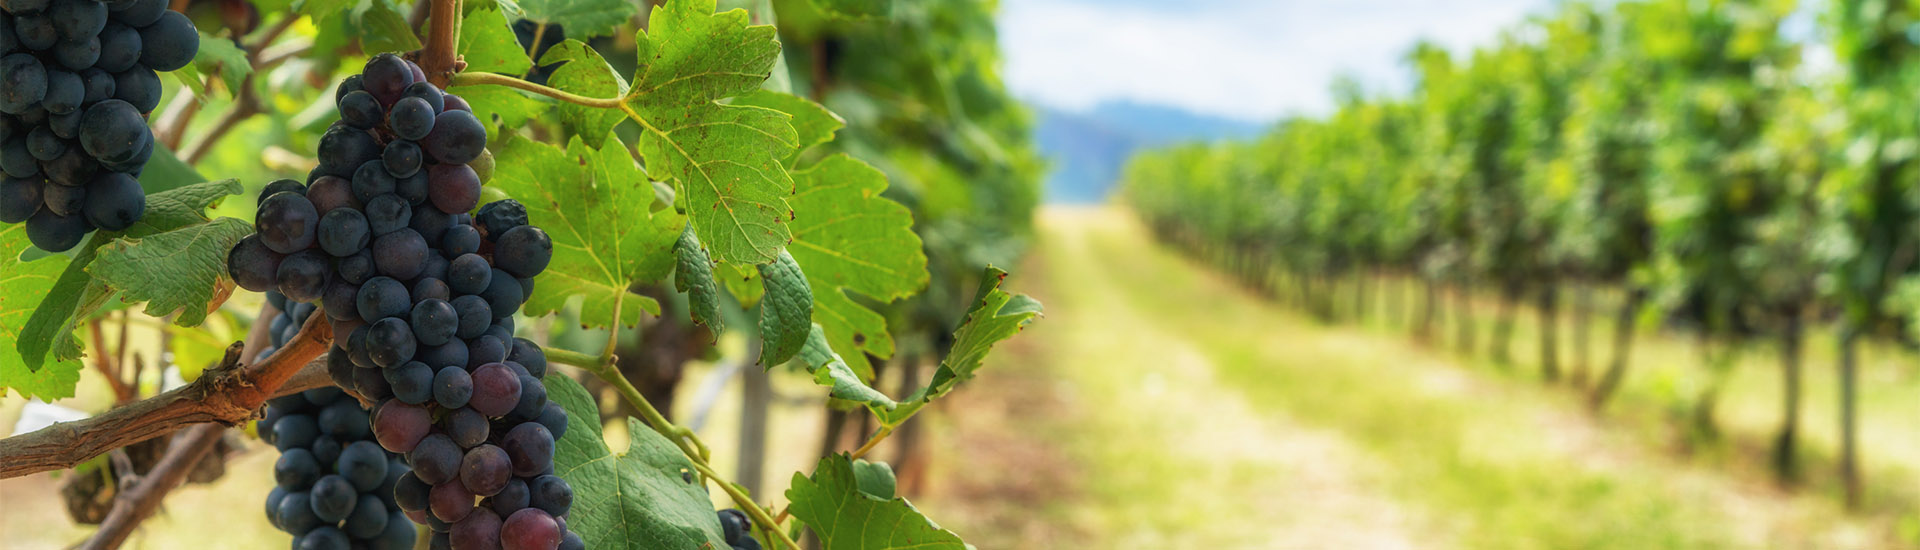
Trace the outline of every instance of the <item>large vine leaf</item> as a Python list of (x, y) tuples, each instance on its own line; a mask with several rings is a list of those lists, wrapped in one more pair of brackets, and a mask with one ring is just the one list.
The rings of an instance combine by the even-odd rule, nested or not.
[(717, 337), (723, 329), (724, 322), (719, 312), (720, 301), (718, 284), (714, 277), (712, 260), (689, 225), (682, 233), (675, 247), (677, 261), (674, 277), (676, 291), (688, 293), (690, 316), (692, 320), (708, 327), (711, 334)]
[(147, 302), (145, 314), (162, 318), (177, 311), (176, 324), (183, 326), (196, 326), (230, 294), (234, 284), (226, 270), (226, 256), (234, 245), (253, 231), (249, 223), (233, 218), (220, 219), (139, 238), (118, 239), (98, 251), (96, 260), (86, 269), (107, 286), (118, 289), (122, 300), (129, 302)]
[(518, 5), (524, 18), (539, 23), (561, 25), (569, 37), (584, 38), (610, 35), (621, 25), (638, 14), (641, 3), (624, 0), (519, 0)]
[(50, 351), (56, 360), (68, 360), (81, 356), (82, 346), (73, 336), (74, 329), (106, 304), (116, 290), (86, 272), (86, 268), (95, 260), (98, 249), (116, 236), (138, 238), (209, 221), (205, 210), (223, 198), (244, 191), (237, 180), (230, 179), (176, 187), (147, 195), (147, 209), (142, 219), (120, 234), (97, 232), (78, 248), (52, 287), (42, 294), (43, 298), (20, 331), (15, 347), (30, 370), (40, 368)]
[(549, 399), (561, 405), (568, 415), (568, 431), (555, 442), (554, 471), (574, 488), (574, 504), (567, 527), (580, 535), (588, 549), (728, 548), (706, 490), (687, 458), (669, 441), (635, 419), (628, 418), (629, 448), (622, 454), (613, 454), (603, 439), (598, 403), (584, 388), (567, 376), (555, 373), (545, 378)]
[(789, 166), (793, 165), (799, 154), (812, 147), (832, 140), (836, 132), (845, 126), (844, 120), (820, 104), (805, 98), (782, 92), (760, 89), (751, 94), (737, 97), (731, 101), (731, 105), (746, 105), (764, 107), (786, 113), (793, 117), (791, 124), (795, 128), (797, 139), (796, 149), (784, 160)]
[(1041, 303), (1029, 296), (1009, 294), (1000, 287), (1008, 273), (995, 267), (987, 267), (979, 290), (960, 327), (955, 331), (953, 345), (928, 384), (900, 403), (899, 407), (880, 415), (882, 424), (893, 426), (901, 424), (932, 401), (950, 392), (961, 383), (972, 378), (981, 366), (993, 346), (1017, 333), (1041, 313)]
[(483, 7), (469, 11), (461, 21), (458, 51), (467, 65), (466, 70), (518, 75), (526, 73), (533, 65), (526, 50), (521, 47), (505, 15), (498, 9)]
[(487, 124), (516, 128), (533, 118), (553, 107), (552, 103), (526, 95), (516, 90), (502, 86), (492, 85), (480, 85), (476, 86), (460, 86), (449, 90), (468, 102), (477, 118)]
[(774, 262), (758, 266), (765, 294), (761, 304), (760, 328), (763, 345), (759, 363), (768, 368), (785, 363), (798, 353), (806, 342), (811, 324), (814, 300), (805, 275), (793, 257), (782, 249)]
[(849, 290), (883, 302), (909, 297), (928, 285), (927, 261), (920, 238), (913, 230), (912, 213), (905, 207), (880, 195), (888, 185), (885, 175), (874, 167), (844, 155), (835, 155), (793, 175), (800, 190), (791, 200), (797, 215), (792, 225), (794, 240), (788, 249), (804, 268), (816, 304), (813, 320), (823, 326), (834, 350), (865, 378), (873, 377), (867, 354), (883, 358), (892, 356), (895, 347), (884, 317), (849, 298)]
[(673, 0), (652, 9), (648, 27), (637, 36), (637, 69), (627, 105), (642, 121), (641, 150), (654, 177), (677, 180), (682, 201), (699, 235), (720, 262), (769, 263), (790, 238), (786, 224), (794, 214), (785, 199), (795, 188), (782, 162), (800, 143), (787, 114), (763, 107), (719, 104), (716, 100), (754, 93), (768, 77), (781, 52), (773, 26), (752, 26), (744, 9), (715, 14), (715, 0)]
[(421, 43), (405, 16), (384, 0), (373, 0), (359, 3), (352, 11), (353, 20), (356, 24), (352, 26), (360, 31), (357, 35), (364, 51), (375, 52), (402, 52), (415, 50), (421, 48)]
[[(31, 261), (21, 261), (20, 255), (31, 246), (26, 236), (24, 224), (0, 224), (0, 341), (19, 341), (29, 315), (54, 286), (55, 282), (70, 260), (64, 255), (45, 256)], [(10, 390), (24, 397), (51, 400), (73, 396), (82, 366), (79, 361), (71, 359), (54, 361), (49, 364), (35, 363), (30, 367), (15, 346), (0, 346), (0, 396)]]
[(638, 325), (642, 309), (657, 314), (660, 308), (654, 300), (628, 291), (632, 283), (662, 280), (671, 270), (676, 259), (672, 250), (686, 219), (670, 210), (652, 212), (649, 207), (654, 199), (652, 186), (618, 137), (610, 135), (597, 151), (576, 136), (566, 149), (515, 137), (495, 151), (501, 159), (490, 184), (526, 205), (531, 222), (546, 231), (554, 243), (553, 259), (523, 310), (534, 317), (560, 311), (572, 296), (584, 297), (580, 320), (585, 326), (612, 327), (616, 304), (624, 302), (617, 321), (624, 326)]
[(830, 388), (830, 395), (835, 398), (862, 403), (873, 409), (876, 415), (883, 415), (898, 405), (893, 400), (865, 383), (862, 379), (829, 344), (821, 326), (814, 323), (799, 356), (817, 384)]
[[(597, 98), (621, 97), (628, 91), (629, 85), (597, 51), (577, 40), (569, 39), (548, 49), (539, 62), (543, 66), (557, 65), (549, 74), (548, 85), (579, 95)], [(562, 102), (559, 106), (562, 121), (567, 127), (584, 136), (591, 143), (603, 142), (607, 134), (626, 116), (620, 110), (585, 106)]]
[[(864, 475), (856, 472), (856, 463), (843, 453), (822, 458), (811, 478), (796, 473), (786, 495), (793, 515), (803, 521), (819, 538), (824, 550), (874, 550), (897, 549), (934, 550), (965, 550), (969, 547), (954, 533), (935, 524), (905, 499), (894, 496), (871, 466), (862, 468)], [(885, 490), (885, 496), (873, 494)]]

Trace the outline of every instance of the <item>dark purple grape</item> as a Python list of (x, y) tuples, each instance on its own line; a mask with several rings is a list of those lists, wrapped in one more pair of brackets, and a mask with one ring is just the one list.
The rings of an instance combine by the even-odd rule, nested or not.
[(410, 227), (382, 235), (375, 239), (372, 245), (376, 268), (380, 274), (402, 280), (410, 280), (420, 275), (424, 268), (424, 263), (431, 252), (422, 237)]
[(344, 208), (358, 210), (362, 204), (353, 194), (350, 181), (344, 178), (328, 175), (321, 175), (309, 186), (305, 195), (313, 204), (317, 213), (324, 216), (334, 210)]
[(371, 250), (364, 250), (351, 256), (340, 258), (336, 260), (336, 272), (343, 281), (354, 284), (362, 284), (375, 276), (375, 270)]
[(429, 183), (429, 200), (443, 212), (453, 214), (469, 212), (478, 204), (481, 185), (477, 174), (465, 164), (436, 164), (428, 167)]
[(280, 269), (280, 260), (286, 260), (286, 254), (275, 252), (259, 239), (259, 235), (249, 235), (245, 238), (240, 238), (240, 244), (234, 244), (234, 249), (227, 253), (227, 272), (241, 288), (247, 288), (256, 292), (266, 292), (278, 286), (276, 275)]
[(491, 326), (493, 318), (492, 310), (485, 299), (476, 295), (458, 296), (450, 302), (461, 320), (455, 337), (466, 339), (476, 338), (484, 334), (487, 329)]
[(520, 306), (522, 301), (526, 296), (516, 279), (498, 268), (492, 270), (492, 274), (488, 286), (480, 295), (488, 301), (491, 310), (497, 319), (509, 318)]
[(367, 540), (378, 536), (386, 530), (390, 514), (387, 506), (377, 494), (361, 494), (354, 509), (342, 524), (342, 530), (347, 536), (356, 541)]
[(485, 442), (490, 435), (491, 429), (490, 421), (483, 415), (469, 407), (462, 407), (447, 414), (442, 423), (446, 432), (455, 442), (463, 448), (470, 448)]
[(462, 460), (460, 482), (468, 490), (478, 496), (490, 496), (499, 492), (511, 477), (510, 462), (505, 452), (496, 446), (483, 444), (468, 450)]
[(82, 216), (62, 216), (43, 208), (25, 222), (26, 232), (30, 242), (36, 247), (49, 252), (63, 252), (77, 245), (92, 228)]
[(533, 226), (521, 226), (508, 231), (497, 240), (494, 252), (495, 266), (515, 277), (533, 277), (544, 271), (550, 262), (552, 254), (552, 243), (545, 231)]
[(353, 319), (358, 321), (357, 298), (359, 286), (336, 278), (331, 281), (322, 298), (322, 302), (328, 319), (342, 320)]
[(274, 477), (278, 487), (293, 490), (303, 489), (310, 486), (322, 476), (321, 465), (306, 448), (294, 447), (283, 451), (274, 466)]
[(262, 202), (256, 215), (255, 228), (262, 240), (270, 249), (283, 254), (290, 254), (304, 250), (313, 245), (317, 235), (316, 229), (319, 217), (312, 203), (303, 196), (288, 192), (282, 192), (269, 197)]
[(458, 327), (459, 319), (454, 309), (448, 302), (437, 299), (429, 299), (415, 304), (409, 319), (417, 341), (423, 345), (436, 346), (445, 343), (452, 339)]
[(325, 174), (352, 180), (356, 171), (367, 162), (379, 159), (382, 148), (373, 136), (363, 130), (356, 129), (346, 125), (338, 125), (328, 129), (321, 139), (318, 150), (319, 169)]
[[(437, 112), (427, 100), (415, 97), (405, 97), (394, 103), (388, 122), (395, 135), (401, 139), (417, 141), (426, 138), (435, 127)], [(484, 128), (480, 133), (484, 141)]]
[(301, 250), (287, 256), (281, 261), (276, 272), (277, 290), (292, 300), (301, 301), (315, 301), (321, 298), (330, 279), (331, 267), (325, 254), (317, 250)]
[(334, 465), (334, 471), (348, 480), (358, 490), (363, 492), (372, 491), (386, 479), (388, 462), (386, 454), (379, 445), (371, 441), (359, 440), (347, 445)]
[(485, 291), (491, 282), (493, 270), (484, 257), (470, 253), (453, 258), (449, 263), (446, 281), (451, 292), (466, 295), (478, 295)]
[(0, 58), (0, 112), (18, 114), (44, 99), (47, 89), (47, 74), (45, 68), (39, 60), (30, 54), (22, 53), (16, 53)]
[(537, 508), (529, 508), (513, 513), (503, 524), (500, 531), (500, 541), (502, 550), (557, 550), (563, 534), (554, 517)]
[(474, 494), (456, 479), (438, 484), (431, 489), (429, 497), (429, 506), (433, 516), (445, 521), (458, 523), (474, 511)]
[(416, 405), (428, 402), (432, 397), (433, 368), (417, 360), (383, 370), (384, 375), (395, 398), (404, 403)]
[(402, 96), (406, 88), (416, 81), (406, 61), (391, 53), (384, 53), (371, 58), (363, 69), (361, 83), (364, 89), (370, 93), (384, 105), (391, 105)]
[(120, 99), (130, 104), (141, 113), (150, 113), (158, 104), (163, 94), (159, 77), (152, 69), (137, 64), (130, 69), (115, 73), (115, 99)]
[(63, 216), (80, 216), (83, 212), (86, 196), (87, 188), (82, 186), (56, 185), (45, 186), (42, 192), (44, 205), (46, 209)]
[(93, 105), (87, 108), (81, 120), (79, 142), (88, 154), (104, 161), (120, 161), (132, 158), (144, 147), (151, 144), (152, 137), (141, 111), (133, 104), (123, 100), (111, 99)]
[(527, 482), (519, 478), (511, 478), (502, 490), (489, 498), (488, 507), (497, 513), (503, 513), (509, 515), (519, 510), (530, 506), (530, 491)]
[(468, 341), (468, 369), (475, 368), (484, 364), (504, 361), (506, 350), (503, 342), (497, 338), (489, 335), (483, 335)]
[(369, 357), (376, 364), (382, 367), (398, 366), (413, 359), (418, 347), (412, 330), (403, 319), (395, 317), (389, 317), (371, 323), (368, 328), (367, 344)]
[(417, 446), (408, 454), (409, 462), (415, 474), (423, 481), (433, 485), (443, 484), (456, 479), (458, 475), (459, 461), (464, 452), (450, 439), (443, 434), (431, 434), (420, 440)]
[(528, 482), (530, 497), (530, 505), (535, 508), (543, 510), (554, 517), (563, 517), (567, 515), (573, 502), (574, 494), (569, 484), (563, 479), (554, 475), (541, 475)]
[[(137, 29), (117, 23), (109, 23), (101, 32), (99, 38), (100, 45), (99, 49), (100, 53), (94, 64), (94, 68), (111, 73), (120, 72), (130, 69), (139, 61), (142, 39)], [(111, 97), (110, 91), (106, 96)]]
[[(451, 293), (449, 287), (440, 279), (430, 277), (423, 274), (422, 278), (416, 281), (411, 291), (411, 297), (416, 306), (420, 303), (428, 300), (451, 301)], [(457, 331), (457, 312), (454, 326)]]
[(396, 195), (390, 193), (376, 196), (367, 202), (365, 210), (374, 236), (384, 235), (407, 228), (411, 219), (412, 208), (404, 199)]
[(512, 462), (514, 475), (524, 477), (530, 477), (547, 473), (551, 470), (554, 447), (554, 441), (551, 433), (543, 426), (537, 423), (522, 423), (509, 430), (500, 440), (500, 445), (508, 454)]
[(522, 389), (518, 376), (502, 364), (497, 362), (480, 365), (471, 372), (471, 380), (473, 391), (468, 406), (489, 417), (503, 416), (513, 411), (520, 400)]
[(470, 112), (449, 110), (441, 113), (434, 118), (430, 133), (421, 140), (430, 157), (444, 165), (463, 165), (479, 157), (486, 144), (487, 134), (484, 125)]
[(428, 509), (429, 493), (432, 486), (420, 480), (413, 472), (410, 471), (400, 477), (395, 486), (394, 499), (399, 508), (406, 511), (421, 511)]
[(427, 101), (432, 108), (432, 112), (437, 113), (445, 109), (444, 94), (438, 88), (427, 82), (417, 81), (404, 91), (404, 97), (416, 97)]
[(173, 71), (184, 67), (193, 60), (199, 45), (199, 34), (185, 14), (170, 11), (162, 14), (157, 21), (140, 29), (142, 47), (140, 61), (142, 65), (157, 71)]
[[(372, 417), (372, 433), (381, 446), (389, 452), (400, 453), (413, 453), (426, 438), (432, 438), (428, 434), (432, 421), (431, 416), (427, 409), (394, 401), (387, 401), (375, 411)], [(419, 461), (411, 461), (412, 466), (417, 470), (422, 466)]]
[(358, 200), (371, 205), (377, 197), (393, 194), (396, 190), (397, 180), (387, 172), (385, 161), (378, 156), (361, 164), (352, 174), (352, 184), (355, 196)]
[(506, 199), (489, 203), (480, 207), (475, 219), (478, 226), (484, 229), (489, 240), (497, 240), (507, 232), (515, 228), (528, 225), (529, 221), (528, 213), (523, 204), (516, 200)]
[(360, 211), (348, 208), (337, 208), (322, 216), (317, 228), (317, 240), (322, 250), (336, 257), (350, 256), (367, 247), (371, 237), (366, 217)]
[(338, 475), (328, 475), (322, 477), (315, 483), (310, 491), (311, 505), (316, 516), (323, 522), (331, 524), (345, 519), (352, 511), (357, 502), (358, 492), (348, 480)]
[(360, 287), (356, 306), (362, 320), (371, 323), (384, 319), (407, 315), (411, 309), (411, 303), (409, 293), (405, 286), (397, 280), (383, 276), (370, 278)]
[(448, 257), (457, 258), (463, 255), (477, 253), (479, 249), (482, 239), (479, 233), (473, 226), (461, 224), (448, 227), (439, 243), (439, 247), (443, 254)]
[(439, 369), (436, 373), (434, 383), (434, 394), (435, 402), (444, 408), (453, 409), (464, 407), (472, 396), (473, 390), (473, 382), (471, 376), (462, 366), (447, 366)]
[(568, 424), (568, 420), (565, 410), (556, 402), (548, 401), (535, 421), (548, 428), (556, 440), (564, 438)]
[(83, 208), (87, 220), (98, 228), (110, 231), (120, 231), (130, 227), (143, 216), (146, 204), (144, 190), (132, 176), (118, 172), (108, 172), (96, 176), (90, 185), (86, 202)]
[(530, 375), (536, 378), (543, 378), (547, 370), (547, 361), (543, 351), (539, 345), (529, 340), (522, 338), (514, 338), (511, 343), (511, 348), (508, 355), (508, 360), (524, 366)]
[[(508, 415), (511, 418), (523, 421), (534, 421), (539, 418), (548, 402), (546, 390), (540, 380), (527, 374), (515, 374), (521, 390), (515, 405)], [(563, 434), (556, 432), (552, 435), (556, 440)]]
[[(423, 153), (417, 144), (411, 141), (398, 140), (388, 143), (382, 154), (383, 166), (393, 178), (406, 178), (419, 172), (423, 162)], [(400, 105), (406, 105), (408, 101), (403, 100)]]
[(363, 91), (355, 91), (343, 95), (337, 103), (342, 121), (355, 128), (366, 130), (379, 126), (386, 116), (384, 110), (379, 101), (370, 93)]

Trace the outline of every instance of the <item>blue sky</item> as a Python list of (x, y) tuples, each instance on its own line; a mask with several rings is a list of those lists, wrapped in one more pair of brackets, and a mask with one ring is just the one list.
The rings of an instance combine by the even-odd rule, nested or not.
[(1320, 113), (1331, 107), (1330, 85), (1339, 75), (1353, 75), (1370, 89), (1404, 89), (1410, 83), (1401, 57), (1417, 40), (1427, 37), (1459, 53), (1494, 41), (1501, 30), (1551, 6), (1550, 0), (1001, 0), (1000, 38), (1006, 59), (1006, 81), (1018, 97), (1057, 108), (1084, 110), (1106, 100), (1127, 100), (1173, 106), (1200, 113), (1253, 122), (1267, 122), (1289, 113)]

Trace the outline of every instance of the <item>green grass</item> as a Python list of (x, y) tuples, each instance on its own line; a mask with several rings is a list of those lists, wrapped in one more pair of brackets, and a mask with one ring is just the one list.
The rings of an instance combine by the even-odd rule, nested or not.
[[(1088, 547), (1234, 547), (1354, 545), (1483, 548), (1619, 548), (1878, 547), (1895, 544), (1890, 519), (1847, 517), (1826, 494), (1783, 494), (1749, 476), (1723, 473), (1711, 464), (1677, 456), (1638, 420), (1618, 424), (1589, 417), (1574, 393), (1543, 389), (1517, 366), (1507, 371), (1418, 348), (1402, 335), (1357, 327), (1320, 325), (1255, 295), (1156, 245), (1123, 212), (1054, 210), (1046, 216), (1037, 257), (1050, 317), (1023, 337), (1040, 338), (1040, 365), (1004, 367), (1056, 369), (1083, 413), (1078, 437), (1061, 443), (1085, 465), (1086, 501), (1096, 509), (1080, 513), (1081, 528), (1106, 540)], [(1764, 414), (1763, 377), (1740, 375), (1734, 381), (1725, 417), (1739, 430)], [(1641, 367), (1620, 407), (1642, 407), (1662, 367)], [(1661, 345), (1648, 345), (1635, 366), (1683, 362)], [(1516, 344), (1516, 358), (1531, 352)]]

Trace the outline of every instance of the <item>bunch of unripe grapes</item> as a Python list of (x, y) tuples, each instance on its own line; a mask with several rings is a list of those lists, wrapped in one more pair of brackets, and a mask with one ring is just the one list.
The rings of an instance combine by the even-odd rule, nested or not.
[(511, 200), (490, 203), (472, 214), (479, 198), (487, 132), (462, 100), (428, 83), (419, 67), (392, 54), (381, 54), (343, 83), (335, 101), (342, 118), (320, 140), (319, 163), (306, 186), (288, 179), (269, 184), (259, 204), (255, 231), (228, 254), (229, 271), (243, 289), (283, 292), (289, 302), (319, 302), (333, 329), (335, 346), (328, 353), (328, 372), (336, 383), (376, 402), (370, 429), (382, 448), (404, 455), (412, 470), (398, 479), (392, 496), (409, 518), (434, 529), (431, 547), (464, 550), (546, 550), (582, 548), (581, 539), (564, 528), (574, 492), (553, 470), (554, 442), (567, 431), (566, 412), (548, 400), (542, 379), (548, 369), (544, 353), (534, 342), (513, 337), (513, 315), (531, 294), (535, 277), (551, 260), (552, 244), (545, 232), (529, 224), (525, 208)]
[(762, 550), (759, 541), (751, 536), (751, 523), (745, 513), (737, 509), (725, 509), (717, 512), (718, 518), (722, 528), (724, 541), (734, 550)]
[(173, 71), (191, 63), (198, 50), (199, 34), (187, 16), (168, 10), (165, 0), (0, 0), (0, 174), (0, 223), (26, 223), (28, 237), (35, 246), (48, 251), (68, 251), (93, 229), (124, 230), (140, 219), (145, 211), (145, 195), (136, 179), (153, 152), (154, 139), (144, 118), (158, 105), (163, 91), (156, 71)]

